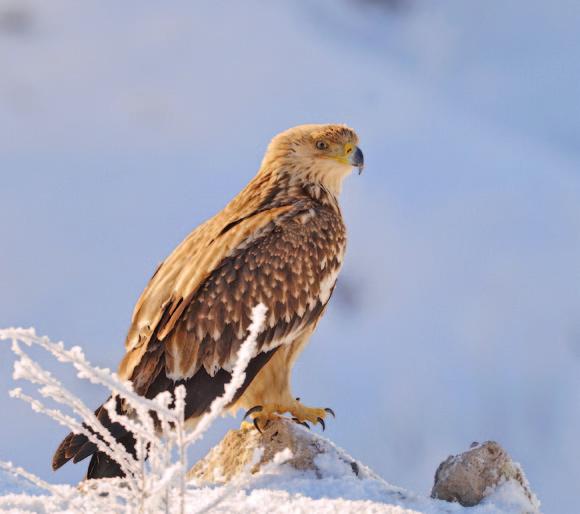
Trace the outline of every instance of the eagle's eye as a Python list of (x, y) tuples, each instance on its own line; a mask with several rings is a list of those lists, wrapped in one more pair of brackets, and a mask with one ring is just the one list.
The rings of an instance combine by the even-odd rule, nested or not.
[(328, 144), (324, 141), (322, 140), (318, 140), (316, 143), (316, 148), (320, 150), (324, 150), (328, 148)]

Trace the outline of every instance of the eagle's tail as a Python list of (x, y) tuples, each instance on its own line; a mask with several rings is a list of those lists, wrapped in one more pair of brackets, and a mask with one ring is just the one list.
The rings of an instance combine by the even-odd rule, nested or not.
[[(54, 455), (52, 461), (52, 467), (55, 471), (71, 459), (75, 463), (79, 462), (89, 456), (92, 456), (87, 472), (86, 479), (110, 478), (115, 477), (124, 477), (125, 475), (120, 466), (116, 461), (104, 453), (98, 450), (96, 445), (88, 439), (85, 435), (71, 433), (61, 442)], [(101, 406), (95, 412), (96, 417), (103, 426), (108, 429), (113, 437), (119, 442), (123, 444), (129, 453), (135, 455), (135, 440), (132, 434), (128, 431), (120, 424), (111, 422), (106, 409)]]

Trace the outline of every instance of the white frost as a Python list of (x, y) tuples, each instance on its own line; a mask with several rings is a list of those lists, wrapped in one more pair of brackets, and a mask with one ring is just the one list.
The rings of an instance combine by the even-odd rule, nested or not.
[[(50, 494), (42, 500), (42, 512), (159, 512), (186, 512), (186, 495), (187, 449), (201, 437), (232, 399), (244, 381), (246, 367), (256, 351), (256, 341), (264, 322), (266, 308), (260, 304), (253, 309), (249, 335), (240, 348), (230, 381), (226, 386), (223, 396), (216, 399), (191, 434), (187, 434), (184, 416), (185, 400), (185, 387), (177, 387), (173, 396), (168, 392), (161, 393), (153, 399), (146, 399), (135, 393), (130, 382), (121, 380), (108, 370), (91, 366), (78, 346), (66, 351), (63, 342), (55, 343), (44, 337), (38, 337), (32, 329), (0, 329), (0, 340), (12, 340), (12, 349), (18, 359), (15, 363), (13, 377), (17, 380), (25, 380), (37, 386), (41, 397), (71, 410), (73, 415), (48, 407), (43, 401), (24, 393), (19, 387), (10, 392), (12, 396), (26, 401), (36, 411), (47, 415), (75, 433), (83, 434), (101, 450), (119, 463), (128, 478), (83, 482), (79, 489), (49, 484), (32, 474), (9, 463), (0, 462), (0, 471), (25, 480)], [(106, 387), (113, 399), (105, 404), (111, 420), (121, 424), (134, 435), (136, 452), (135, 458), (102, 426), (91, 409), (25, 352), (21, 345), (39, 346), (61, 361), (72, 365), (80, 378)], [(39, 512), (36, 497), (8, 495), (0, 498), (0, 510), (5, 511), (28, 511)], [(115, 413), (116, 397), (122, 398), (130, 415), (124, 416)], [(161, 426), (156, 428), (151, 414), (154, 410)]]

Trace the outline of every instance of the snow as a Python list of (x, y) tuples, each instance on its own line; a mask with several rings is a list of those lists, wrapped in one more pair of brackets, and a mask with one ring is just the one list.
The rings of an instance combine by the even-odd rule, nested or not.
[[(324, 462), (317, 461), (317, 466), (324, 471), (321, 477), (316, 477), (313, 472), (299, 471), (284, 464), (274, 466), (249, 478), (238, 487), (222, 486), (202, 486), (192, 482), (187, 486), (186, 513), (192, 513), (212, 512), (235, 513), (321, 513), (357, 513), (362, 512), (388, 514), (508, 514), (537, 513), (516, 484), (509, 482), (501, 485), (479, 506), (467, 508), (417, 495), (386, 483), (362, 463), (358, 463), (360, 476), (355, 478), (349, 465), (335, 455), (334, 459), (323, 453)], [(49, 514), (72, 512), (60, 497), (28, 494), (15, 494), (0, 495), (0, 512), (32, 512)], [(82, 501), (84, 511), (88, 513), (103, 512), (98, 496), (91, 496)], [(62, 497), (79, 497), (79, 492), (72, 486), (60, 486)]]

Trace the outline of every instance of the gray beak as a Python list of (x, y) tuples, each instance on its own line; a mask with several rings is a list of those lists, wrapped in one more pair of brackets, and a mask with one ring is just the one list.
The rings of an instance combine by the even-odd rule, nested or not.
[(351, 155), (350, 159), (350, 163), (353, 167), (357, 167), (359, 171), (359, 175), (361, 174), (364, 168), (364, 157), (362, 152), (358, 146), (357, 146), (355, 150)]

